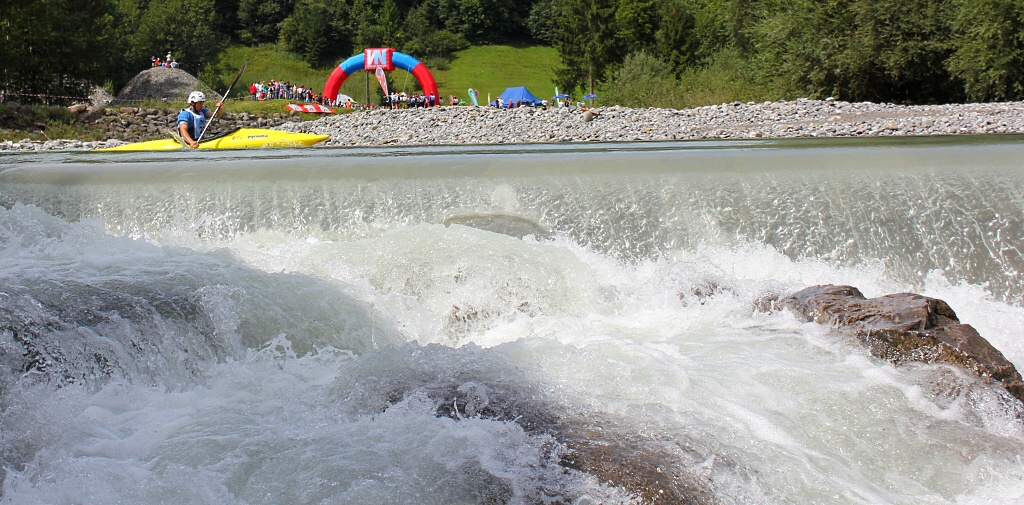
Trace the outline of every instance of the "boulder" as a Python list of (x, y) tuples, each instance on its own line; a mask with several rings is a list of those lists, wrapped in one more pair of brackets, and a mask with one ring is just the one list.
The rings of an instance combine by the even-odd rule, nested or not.
[(77, 115), (77, 120), (81, 122), (92, 122), (104, 117), (105, 111), (104, 106), (95, 105), (89, 106), (83, 111)]
[(851, 286), (822, 285), (806, 288), (782, 300), (783, 305), (805, 321), (812, 321), (851, 329), (862, 342), (866, 343), (873, 355), (897, 364), (910, 361), (953, 364), (983, 379), (998, 382), (1013, 396), (1024, 402), (1024, 382), (1014, 366), (970, 325), (960, 323), (955, 313), (947, 303), (941, 300), (911, 293), (894, 294), (868, 299), (856, 288)]

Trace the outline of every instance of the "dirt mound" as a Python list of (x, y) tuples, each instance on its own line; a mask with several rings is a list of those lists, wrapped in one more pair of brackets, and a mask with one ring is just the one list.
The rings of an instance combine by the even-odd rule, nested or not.
[(141, 72), (128, 83), (111, 103), (113, 105), (126, 105), (132, 102), (151, 100), (176, 101), (184, 102), (190, 92), (197, 89), (206, 93), (211, 101), (219, 99), (220, 95), (200, 81), (196, 77), (181, 69), (161, 67), (154, 67)]

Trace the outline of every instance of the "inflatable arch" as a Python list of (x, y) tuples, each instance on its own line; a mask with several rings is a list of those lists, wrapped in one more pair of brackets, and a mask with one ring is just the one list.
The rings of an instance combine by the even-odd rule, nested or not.
[[(437, 85), (432, 75), (425, 65), (415, 58), (406, 54), (388, 49), (368, 49), (362, 54), (355, 55), (343, 61), (331, 74), (325, 84), (323, 96), (333, 101), (336, 100), (340, 87), (348, 77), (358, 71), (368, 70), (366, 63), (368, 53), (375, 64), (369, 66), (373, 68), (379, 67), (387, 71), (399, 68), (410, 72), (418, 81), (425, 95), (433, 94), (434, 98), (433, 105), (440, 105), (440, 98)], [(375, 54), (380, 54), (386, 56), (387, 61), (376, 59)], [(383, 53), (372, 53), (375, 51), (384, 51)]]

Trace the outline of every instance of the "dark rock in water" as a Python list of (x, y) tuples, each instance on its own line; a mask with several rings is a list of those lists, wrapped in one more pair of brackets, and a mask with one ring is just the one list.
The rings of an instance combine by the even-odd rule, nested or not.
[(505, 214), (473, 214), (449, 217), (442, 222), (446, 227), (456, 224), (511, 236), (520, 239), (530, 235), (540, 239), (551, 238), (551, 232), (539, 224), (525, 217)]
[[(99, 387), (113, 377), (150, 384), (173, 384), (173, 379), (165, 376), (182, 367), (198, 375), (201, 362), (223, 359), (226, 353), (216, 338), (216, 330), (209, 317), (196, 300), (150, 293), (148, 298), (67, 282), (62, 285), (28, 294), (0, 293), (0, 361), (5, 367), (0, 373), (14, 373), (23, 379), (52, 383), (57, 386), (76, 383)], [(163, 333), (173, 335), (177, 340), (169, 341), (158, 338)]]
[[(711, 488), (694, 470), (700, 463), (694, 460), (697, 455), (692, 448), (683, 447), (676, 443), (662, 443), (640, 435), (609, 432), (601, 428), (566, 424), (568, 430), (558, 434), (557, 439), (572, 450), (561, 461), (564, 466), (595, 475), (601, 480), (629, 490), (645, 504), (675, 504), (696, 505), (713, 504), (719, 502)], [(715, 456), (708, 456), (705, 461), (715, 461)]]
[(676, 295), (684, 306), (688, 306), (692, 297), (701, 305), (704, 305), (710, 298), (727, 290), (716, 282), (710, 280), (706, 280), (690, 287), (689, 293), (681, 291)]
[[(563, 405), (551, 402), (542, 386), (517, 369), (505, 356), (472, 345), (456, 349), (435, 345), (423, 347), (408, 346), (406, 354), (394, 352), (365, 354), (351, 371), (354, 383), (345, 387), (346, 405), (359, 405), (367, 412), (386, 410), (401, 402), (416, 399), (430, 401), (436, 416), (449, 418), (459, 422), (473, 418), (513, 422), (531, 435), (551, 438), (553, 442), (542, 465), (555, 465), (594, 476), (602, 483), (625, 491), (639, 503), (658, 504), (719, 504), (710, 475), (711, 469), (743, 477), (744, 481), (757, 480), (713, 441), (713, 436), (705, 433), (665, 437), (632, 431), (613, 416), (578, 405)], [(480, 503), (508, 503), (511, 496), (501, 476), (486, 477), (486, 469), (467, 467), (458, 471), (475, 473), (476, 487), (489, 497)], [(576, 503), (580, 497), (555, 482), (546, 482), (543, 496), (519, 497), (529, 503)], [(453, 365), (439, 367), (442, 362)]]
[(960, 323), (955, 313), (945, 301), (910, 293), (902, 293), (867, 299), (857, 288), (849, 286), (823, 285), (806, 288), (784, 299), (782, 304), (806, 320), (852, 328), (869, 347), (872, 354), (895, 363), (914, 361), (930, 363), (947, 363), (959, 366), (979, 377), (1000, 382), (1012, 396), (1024, 401), (1024, 383), (1014, 366), (970, 325)]

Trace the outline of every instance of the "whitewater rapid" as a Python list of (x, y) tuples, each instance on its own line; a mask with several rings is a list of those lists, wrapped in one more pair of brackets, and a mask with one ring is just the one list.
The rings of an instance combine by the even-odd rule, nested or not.
[(1024, 178), (1014, 173), (1022, 152), (1017, 142), (975, 143), (945, 144), (709, 144), (602, 145), (528, 150), (436, 148), (381, 155), (373, 151), (330, 154), (214, 155), (187, 162), (155, 155), (111, 159), (76, 155), (0, 158), (0, 460), (4, 473), (2, 503), (643, 503), (660, 492), (697, 503), (1008, 503), (1024, 501), (1024, 431), (1015, 406), (996, 388), (945, 365), (893, 365), (872, 357), (847, 335), (764, 307), (763, 301), (818, 283), (851, 284), (870, 296), (910, 290), (944, 300), (1019, 368), (1024, 366), (1024, 312), (1017, 275)]

